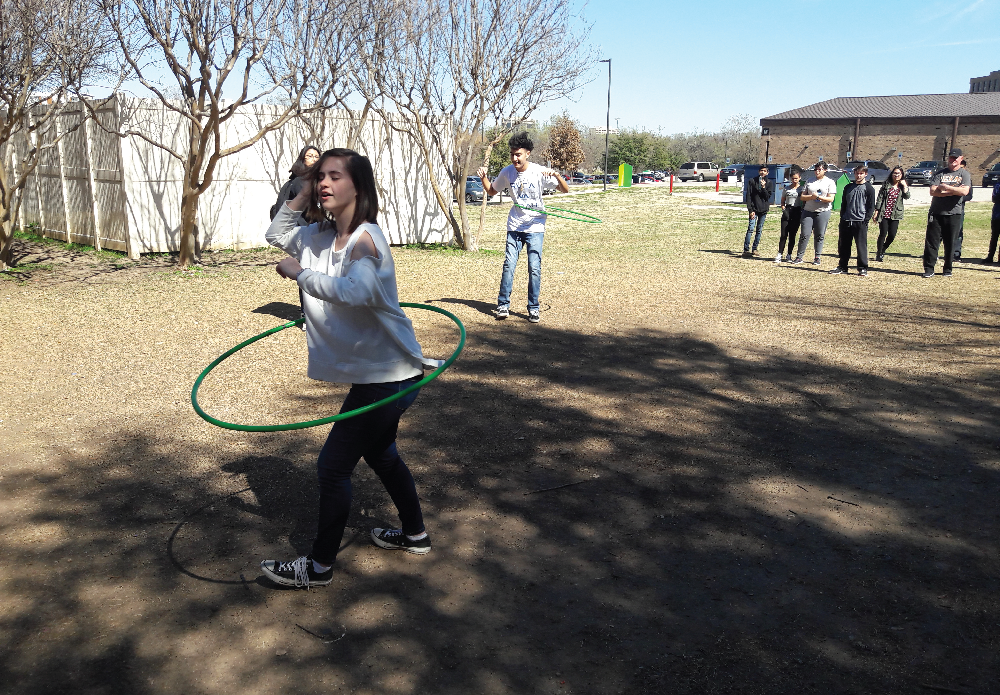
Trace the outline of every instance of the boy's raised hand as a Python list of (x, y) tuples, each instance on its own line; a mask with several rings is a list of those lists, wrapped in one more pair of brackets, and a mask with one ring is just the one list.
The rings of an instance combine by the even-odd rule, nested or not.
[(486, 177), (487, 171), (485, 167), (481, 167), (477, 169), (477, 175), (479, 176), (480, 180), (484, 180)]

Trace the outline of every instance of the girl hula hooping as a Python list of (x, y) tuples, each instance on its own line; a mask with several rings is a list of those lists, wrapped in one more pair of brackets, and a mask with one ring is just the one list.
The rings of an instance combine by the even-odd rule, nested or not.
[[(340, 412), (357, 409), (405, 389), (420, 380), (424, 367), (436, 368), (441, 362), (424, 358), (412, 326), (399, 305), (393, 261), (386, 239), (377, 224), (378, 201), (371, 161), (353, 150), (337, 148), (323, 152), (295, 198), (281, 205), (266, 234), (267, 242), (290, 254), (275, 267), (280, 276), (295, 281), (303, 292), (309, 357), (308, 376), (317, 380), (352, 384)], [(349, 513), (352, 499), (351, 474), (362, 457), (383, 483), (398, 512), (401, 529), (372, 529), (370, 538), (378, 547), (425, 555), (431, 548), (413, 478), (395, 444), (400, 416), (415, 401), (417, 391), (385, 406), (335, 423), (317, 461), (320, 498), (317, 532), (310, 554), (290, 561), (265, 560), (260, 565), (265, 575), (278, 584), (308, 588), (329, 584)], [(296, 221), (303, 210), (311, 224), (299, 226)]]

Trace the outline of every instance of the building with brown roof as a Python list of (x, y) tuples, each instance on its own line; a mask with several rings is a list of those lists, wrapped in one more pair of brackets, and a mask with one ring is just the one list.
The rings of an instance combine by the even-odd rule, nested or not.
[(956, 146), (963, 150), (975, 182), (987, 168), (1000, 160), (1000, 92), (852, 97), (836, 98), (762, 118), (761, 162), (796, 164), (809, 168), (821, 159), (842, 166), (849, 160), (879, 160), (890, 166), (901, 165), (905, 169), (923, 160), (943, 160), (948, 150)]

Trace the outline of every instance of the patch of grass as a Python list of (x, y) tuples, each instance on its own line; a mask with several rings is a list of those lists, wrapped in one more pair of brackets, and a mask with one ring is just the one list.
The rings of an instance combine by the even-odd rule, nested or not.
[(455, 254), (478, 253), (483, 255), (492, 256), (502, 255), (500, 251), (480, 248), (478, 252), (468, 252), (456, 245), (449, 243), (438, 243), (421, 243), (407, 244), (401, 247), (407, 250), (429, 251), (438, 253)]
[(97, 250), (93, 246), (74, 242), (67, 242), (43, 236), (40, 228), (36, 225), (30, 225), (24, 230), (17, 229), (13, 233), (13, 238), (59, 248), (65, 251), (92, 255), (98, 258), (114, 259), (127, 257), (127, 253), (108, 249)]

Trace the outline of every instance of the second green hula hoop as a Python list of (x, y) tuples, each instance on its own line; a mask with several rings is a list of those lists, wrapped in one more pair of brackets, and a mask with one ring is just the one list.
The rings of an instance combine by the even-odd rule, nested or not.
[(301, 422), (275, 425), (246, 425), (226, 422), (210, 416), (200, 406), (197, 400), (197, 392), (204, 378), (223, 361), (246, 346), (284, 329), (302, 324), (304, 319), (295, 320), (270, 329), (239, 344), (224, 353), (205, 368), (195, 381), (191, 394), (191, 402), (197, 414), (209, 423), (225, 429), (252, 432), (270, 432), (301, 429), (332, 423), (362, 414), (386, 405), (409, 394), (425, 385), (437, 377), (455, 361), (464, 348), (466, 337), (466, 329), (460, 320), (452, 313), (441, 308), (425, 304), (401, 302), (400, 307), (425, 309), (447, 316), (457, 325), (460, 331), (460, 341), (455, 351), (441, 366), (410, 387), (379, 401), (347, 412), (319, 419)]
[[(519, 205), (515, 201), (514, 205), (520, 209), (546, 215), (570, 220), (580, 222), (595, 224), (603, 222), (598, 218), (581, 212), (550, 206), (543, 210)], [(553, 210), (562, 213), (568, 213), (577, 217), (572, 217), (568, 215), (551, 212)]]

